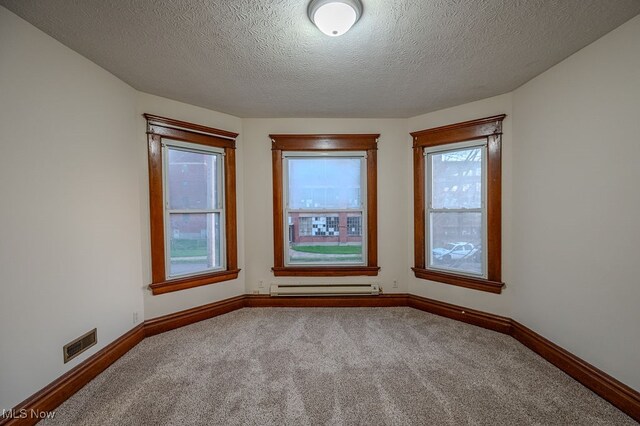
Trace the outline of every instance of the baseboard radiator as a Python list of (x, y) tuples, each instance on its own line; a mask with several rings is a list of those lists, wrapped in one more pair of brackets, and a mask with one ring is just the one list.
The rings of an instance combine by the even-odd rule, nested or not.
[(270, 296), (335, 296), (356, 295), (361, 296), (366, 295), (375, 296), (381, 294), (380, 289), (378, 284), (348, 284), (328, 285), (316, 284), (312, 285), (292, 284), (273, 284), (270, 288)]

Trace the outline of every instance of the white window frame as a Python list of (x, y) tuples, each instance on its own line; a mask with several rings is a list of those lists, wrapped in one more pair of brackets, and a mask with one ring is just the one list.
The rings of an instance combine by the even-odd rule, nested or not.
[[(488, 262), (487, 243), (488, 239), (487, 218), (487, 186), (488, 182), (487, 177), (487, 148), (488, 144), (486, 139), (468, 141), (424, 148), (424, 153), (426, 166), (425, 181), (425, 198), (426, 202), (425, 211), (425, 243), (426, 247), (425, 260), (426, 269), (443, 272), (473, 277), (488, 278)], [(432, 245), (431, 230), (431, 213), (472, 213), (477, 212), (482, 214), (482, 273), (479, 274), (468, 271), (432, 266), (433, 249)], [(432, 156), (449, 152), (459, 151), (471, 148), (480, 148), (482, 151), (481, 174), (482, 190), (481, 208), (468, 209), (464, 208), (460, 209), (434, 209), (432, 206)]]
[[(283, 161), (283, 177), (282, 181), (283, 187), (283, 228), (284, 232), (282, 237), (284, 242), (283, 246), (284, 263), (285, 267), (290, 267), (337, 266), (366, 266), (368, 262), (367, 243), (368, 238), (366, 225), (367, 223), (367, 201), (368, 197), (367, 184), (367, 155), (366, 151), (283, 151), (282, 155)], [(289, 257), (288, 253), (289, 245), (287, 244), (289, 235), (288, 220), (290, 212), (310, 214), (315, 213), (322, 216), (323, 210), (329, 213), (338, 213), (342, 212), (351, 213), (362, 213), (362, 262), (289, 262)], [(289, 209), (289, 159), (295, 159), (297, 158), (335, 158), (360, 159), (360, 208), (356, 209)]]
[[(174, 279), (200, 275), (215, 272), (227, 270), (226, 259), (226, 248), (225, 189), (225, 163), (224, 159), (225, 153), (223, 148), (214, 147), (169, 139), (163, 139), (162, 150), (163, 165), (162, 169), (163, 179), (163, 193), (165, 244), (165, 274), (168, 279)], [(170, 219), (172, 214), (215, 214), (220, 213), (220, 257), (221, 263), (220, 267), (209, 268), (195, 272), (180, 274), (171, 274), (171, 224)], [(211, 209), (170, 209), (170, 194), (168, 178), (169, 170), (169, 149), (212, 155), (216, 154), (216, 182), (217, 204), (221, 208)]]

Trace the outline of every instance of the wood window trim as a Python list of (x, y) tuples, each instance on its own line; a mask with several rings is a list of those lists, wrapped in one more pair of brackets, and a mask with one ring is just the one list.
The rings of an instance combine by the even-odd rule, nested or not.
[[(152, 282), (149, 286), (153, 295), (166, 293), (229, 280), (236, 279), (240, 271), (237, 262), (237, 230), (235, 143), (238, 134), (218, 129), (149, 114), (143, 114), (147, 122), (149, 176)], [(166, 138), (224, 149), (224, 174), (225, 218), (226, 270), (171, 279), (167, 279), (165, 260), (165, 231), (164, 214), (162, 138)]]
[[(503, 114), (420, 131), (411, 133), (413, 140), (414, 194), (414, 265), (413, 270), (416, 278), (424, 279), (499, 294), (505, 285), (501, 279), (501, 252), (502, 248), (501, 185), (501, 153), (502, 123), (506, 115)], [(488, 262), (487, 279), (458, 274), (432, 270), (426, 268), (425, 201), (425, 163), (424, 148), (456, 143), (484, 138), (487, 142), (487, 254)]]
[[(377, 141), (380, 134), (273, 134), (269, 136), (272, 141), (273, 207), (274, 243), (274, 265), (272, 269), (274, 276), (342, 277), (343, 276), (377, 276), (380, 269), (378, 265), (377, 239)], [(367, 258), (366, 265), (360, 266), (285, 266), (284, 247), (283, 162), (283, 151), (366, 151), (367, 155)]]

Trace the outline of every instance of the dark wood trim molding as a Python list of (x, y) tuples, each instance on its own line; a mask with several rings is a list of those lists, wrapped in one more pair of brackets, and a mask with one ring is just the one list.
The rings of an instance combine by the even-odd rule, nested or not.
[[(271, 134), (272, 146), (273, 218), (274, 240), (274, 265), (272, 269), (274, 276), (325, 276), (329, 277), (350, 276), (377, 276), (379, 271), (378, 260), (377, 213), (377, 140), (380, 134)], [(367, 264), (363, 266), (285, 266), (284, 215), (283, 180), (283, 161), (282, 156), (284, 151), (366, 151), (367, 160)]]
[(463, 322), (489, 329), (495, 331), (506, 334), (510, 334), (511, 330), (511, 319), (509, 318), (462, 307), (431, 299), (426, 298), (419, 296), (410, 294), (407, 296), (408, 306), (417, 309)]
[(187, 131), (201, 133), (206, 135), (235, 140), (240, 134), (232, 132), (178, 120), (145, 113), (143, 115), (147, 121), (151, 129), (156, 129), (160, 128), (167, 129), (184, 129)]
[(423, 153), (423, 148), (419, 147), (413, 147), (413, 167), (414, 181), (413, 180), (414, 193), (414, 269), (424, 270), (426, 262), (425, 229), (426, 224), (425, 220), (426, 216), (425, 199), (425, 161)]
[(236, 178), (236, 171), (235, 148), (226, 147), (225, 150), (225, 174), (224, 179), (225, 189), (225, 211), (226, 261), (227, 273), (235, 273), (234, 277), (229, 276), (228, 280), (237, 278), (237, 272), (239, 272), (237, 257), (238, 255), (237, 231)]
[(164, 208), (162, 195), (163, 191), (162, 158), (161, 136), (156, 135), (148, 135), (148, 155), (149, 177), (150, 213), (150, 233), (151, 247), (152, 283), (164, 282), (165, 278), (165, 270)]
[[(145, 321), (80, 364), (17, 406), (14, 411), (25, 409), (29, 413), (40, 413), (52, 411), (128, 351), (145, 338), (243, 308), (266, 307), (380, 307), (407, 306), (509, 335), (529, 348), (640, 423), (640, 393), (541, 336), (513, 319), (410, 294), (399, 293), (374, 296), (277, 297), (266, 295), (242, 295)], [(38, 422), (37, 418), (16, 419), (0, 418), (0, 425), (32, 425)]]
[(274, 276), (296, 276), (319, 277), (332, 277), (355, 276), (377, 276), (381, 267), (355, 266), (333, 267), (310, 266), (308, 267), (274, 267), (272, 269)]
[(148, 129), (147, 134), (180, 141), (190, 142), (212, 147), (228, 148), (235, 149), (235, 140), (228, 139), (196, 132), (192, 132), (181, 129), (168, 128), (157, 126), (149, 126)]
[(137, 326), (84, 361), (15, 407), (14, 412), (25, 410), (27, 418), (0, 418), (0, 425), (34, 425), (41, 419), (32, 414), (51, 412), (88, 383), (127, 352), (143, 340), (145, 336), (144, 325), (142, 324)]
[(427, 147), (460, 142), (477, 139), (485, 138), (490, 135), (502, 135), (502, 122), (507, 115), (503, 114), (484, 118), (467, 121), (410, 133), (414, 141), (414, 147)]
[(640, 393), (617, 380), (601, 370), (583, 360), (516, 321), (512, 320), (511, 336), (573, 378), (595, 393), (615, 406), (638, 422), (640, 422)]
[(406, 294), (383, 294), (376, 296), (322, 296), (304, 297), (292, 296), (272, 297), (268, 295), (247, 295), (245, 306), (250, 308), (259, 307), (389, 307), (406, 306)]
[(272, 168), (273, 200), (273, 204), (274, 254), (274, 264), (273, 271), (284, 269), (285, 260), (284, 259), (284, 228), (283, 189), (283, 166), (282, 151), (273, 149), (272, 152)]
[(238, 276), (240, 271), (238, 268), (233, 270), (227, 270), (213, 273), (187, 277), (179, 279), (156, 282), (149, 285), (153, 295), (157, 295), (181, 290), (209, 284), (236, 279)]
[(211, 318), (245, 307), (246, 299), (246, 295), (241, 295), (235, 297), (174, 313), (148, 320), (144, 322), (145, 338), (168, 331)]
[(369, 275), (377, 275), (379, 269), (378, 264), (378, 241), (377, 226), (378, 222), (377, 215), (377, 208), (378, 204), (377, 199), (377, 144), (376, 147), (367, 150), (367, 266), (369, 270), (376, 269), (375, 274), (366, 274)]
[[(501, 279), (502, 250), (501, 213), (502, 208), (501, 193), (501, 146), (502, 124), (505, 114), (410, 133), (413, 139), (414, 201), (414, 273), (417, 278), (500, 294), (504, 285)], [(425, 166), (424, 148), (466, 141), (477, 139), (487, 139), (487, 250), (488, 262), (487, 279), (470, 277), (463, 275), (430, 270), (426, 267), (425, 196)]]
[[(149, 287), (153, 295), (161, 294), (238, 278), (237, 249), (236, 175), (235, 154), (235, 139), (239, 134), (218, 129), (149, 114), (143, 114), (147, 122), (149, 179), (152, 282)], [(226, 260), (227, 270), (171, 280), (166, 279), (163, 173), (162, 138), (175, 139), (224, 149), (225, 213)]]
[(272, 149), (283, 151), (315, 151), (319, 150), (336, 151), (368, 151), (377, 149), (377, 140), (380, 134), (278, 134), (271, 134), (269, 136), (273, 142)]
[(408, 306), (442, 316), (510, 335), (528, 348), (535, 352), (592, 391), (640, 423), (640, 393), (550, 341), (518, 322), (512, 319), (414, 295), (408, 295)]
[[(487, 226), (488, 230), (487, 235), (488, 265), (488, 281), (493, 282), (501, 282), (502, 260), (502, 186), (501, 159), (501, 134), (488, 135), (487, 156)], [(501, 132), (501, 121), (500, 121), (499, 128)]]
[(426, 269), (410, 268), (414, 271), (414, 275), (418, 278), (445, 283), (462, 287), (489, 292), (493, 293), (500, 294), (504, 286), (504, 283), (474, 277), (455, 274), (451, 274), (444, 272)]

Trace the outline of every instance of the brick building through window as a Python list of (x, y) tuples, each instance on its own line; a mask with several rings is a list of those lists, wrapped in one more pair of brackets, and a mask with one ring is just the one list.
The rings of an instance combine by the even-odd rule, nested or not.
[(289, 215), (289, 243), (337, 243), (362, 243), (362, 215), (344, 212), (328, 213), (305, 213), (291, 212)]

